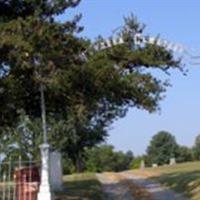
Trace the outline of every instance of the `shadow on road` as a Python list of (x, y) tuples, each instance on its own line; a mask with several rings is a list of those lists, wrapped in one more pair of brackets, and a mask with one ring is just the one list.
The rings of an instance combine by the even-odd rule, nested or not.
[(99, 182), (96, 180), (75, 180), (71, 181), (66, 181), (63, 188), (63, 191), (56, 194), (56, 200), (102, 200), (101, 186)]
[(145, 192), (146, 189), (147, 194), (144, 199), (146, 200), (146, 199), (148, 200), (148, 194), (150, 199), (151, 196), (151, 199), (156, 200), (186, 200), (186, 199), (182, 194), (174, 192), (173, 190), (169, 189), (166, 187), (164, 187), (160, 184), (154, 179), (155, 180), (139, 177), (141, 176), (134, 175), (134, 173), (123, 173), (123, 176), (128, 180), (134, 184), (142, 187)]
[[(181, 192), (186, 196), (189, 198), (193, 197), (194, 199), (200, 199), (200, 187), (199, 189), (200, 181), (200, 170), (196, 170), (198, 171), (188, 172), (173, 173), (167, 174), (162, 174), (158, 177), (153, 177), (154, 180), (161, 183), (166, 186), (168, 186), (174, 190)], [(194, 197), (195, 195), (195, 198)]]

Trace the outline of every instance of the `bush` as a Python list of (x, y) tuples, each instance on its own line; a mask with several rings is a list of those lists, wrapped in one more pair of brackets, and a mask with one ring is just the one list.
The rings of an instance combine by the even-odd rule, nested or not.
[(130, 165), (130, 168), (133, 169), (139, 169), (141, 165), (142, 160), (144, 160), (143, 156), (138, 156), (140, 157), (137, 157), (133, 160), (132, 161)]
[(185, 146), (179, 146), (178, 151), (177, 159), (176, 159), (178, 163), (186, 162), (194, 160), (194, 157), (192, 149), (189, 148)]
[(103, 145), (101, 146), (92, 148), (87, 151), (86, 156), (85, 165), (86, 171), (92, 172), (96, 172), (113, 171), (117, 172), (129, 169), (130, 168), (130, 164), (132, 161), (134, 157), (132, 152), (130, 151), (126, 152), (128, 153), (124, 153), (121, 151), (115, 152), (114, 149), (114, 147), (110, 145)]
[(62, 161), (63, 167), (63, 174), (65, 175), (75, 173), (76, 170), (74, 165), (72, 161), (72, 160), (67, 157), (65, 157), (61, 160), (64, 160)]

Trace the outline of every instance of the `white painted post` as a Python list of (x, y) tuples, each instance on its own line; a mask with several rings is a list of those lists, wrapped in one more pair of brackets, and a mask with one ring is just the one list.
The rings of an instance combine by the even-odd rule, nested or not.
[(49, 146), (48, 144), (44, 144), (40, 146), (42, 159), (41, 178), (41, 182), (38, 195), (38, 200), (50, 200), (52, 199), (51, 188), (50, 190), (49, 175)]
[(8, 185), (9, 183), (8, 188), (8, 199), (11, 199), (11, 166), (12, 162), (11, 164), (11, 159), (9, 159), (8, 168)]
[(3, 192), (2, 199), (5, 200), (6, 198), (6, 173), (4, 173), (3, 176)]
[(41, 181), (38, 196), (38, 200), (51, 200), (52, 198), (51, 190), (50, 186), (49, 175), (49, 145), (47, 141), (47, 134), (46, 115), (46, 110), (44, 92), (44, 88), (43, 84), (40, 85), (41, 99), (41, 115), (42, 119), (43, 135), (44, 143), (40, 146), (42, 163), (41, 172)]

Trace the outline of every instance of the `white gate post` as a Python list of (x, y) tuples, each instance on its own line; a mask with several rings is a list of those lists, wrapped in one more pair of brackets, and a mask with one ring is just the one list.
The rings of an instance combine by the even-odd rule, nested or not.
[(38, 196), (38, 200), (51, 200), (52, 198), (51, 190), (50, 186), (49, 175), (49, 145), (47, 141), (47, 134), (46, 115), (46, 110), (44, 94), (44, 86), (41, 82), (40, 88), (41, 96), (41, 115), (42, 119), (43, 135), (43, 139), (44, 141), (42, 145), (40, 146), (41, 152), (42, 165), (41, 170), (41, 181)]
[(38, 200), (51, 200), (52, 198), (50, 185), (49, 178), (49, 146), (48, 144), (44, 144), (40, 146), (41, 152), (42, 163), (41, 174), (41, 182), (38, 195)]

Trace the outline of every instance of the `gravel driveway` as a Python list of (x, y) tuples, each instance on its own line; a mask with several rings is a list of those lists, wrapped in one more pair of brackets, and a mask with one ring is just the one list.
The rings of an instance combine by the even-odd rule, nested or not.
[(98, 178), (102, 185), (102, 189), (104, 194), (104, 200), (140, 200), (140, 199), (133, 197), (133, 193), (131, 193), (129, 189), (126, 185), (121, 183), (117, 178), (118, 176), (123, 177), (123, 180), (127, 180), (135, 185), (142, 186), (140, 187), (144, 188), (150, 195), (152, 197), (147, 199), (160, 200), (189, 200), (183, 196), (167, 188), (162, 186), (159, 184), (154, 182), (154, 181), (136, 176), (132, 173), (128, 172), (123, 172), (121, 173), (110, 173), (112, 174), (107, 173), (97, 174), (97, 178)]
[(126, 172), (121, 173), (122, 176), (131, 181), (135, 184), (139, 185), (145, 188), (151, 195), (153, 199), (154, 200), (188, 200), (184, 196), (169, 189), (160, 185), (160, 184), (148, 179), (143, 178), (136, 176), (132, 173)]
[(98, 178), (102, 185), (102, 189), (104, 194), (104, 199), (102, 200), (135, 200), (132, 196), (128, 188), (124, 185), (119, 182), (119, 180), (114, 180), (109, 174), (105, 173), (101, 174), (97, 174), (97, 178)]

